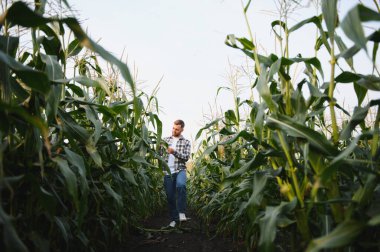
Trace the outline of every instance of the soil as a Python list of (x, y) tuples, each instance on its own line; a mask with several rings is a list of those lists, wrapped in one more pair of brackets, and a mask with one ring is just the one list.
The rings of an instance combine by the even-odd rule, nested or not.
[(215, 235), (215, 227), (205, 226), (199, 218), (190, 210), (186, 215), (188, 219), (186, 222), (177, 223), (176, 227), (174, 228), (169, 227), (169, 219), (166, 212), (162, 211), (155, 216), (146, 221), (143, 228), (138, 232), (136, 232), (128, 237), (128, 244), (124, 245), (122, 251), (146, 252), (156, 251), (175, 252), (232, 252), (245, 251), (241, 245), (240, 246), (229, 237), (223, 237)]

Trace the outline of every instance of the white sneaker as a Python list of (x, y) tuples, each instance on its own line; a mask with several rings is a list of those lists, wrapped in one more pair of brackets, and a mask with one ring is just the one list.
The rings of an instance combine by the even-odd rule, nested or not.
[(170, 227), (174, 228), (176, 226), (176, 222), (175, 221), (171, 221), (169, 225)]
[(181, 221), (187, 221), (187, 219), (184, 213), (179, 213), (179, 221), (183, 222)]

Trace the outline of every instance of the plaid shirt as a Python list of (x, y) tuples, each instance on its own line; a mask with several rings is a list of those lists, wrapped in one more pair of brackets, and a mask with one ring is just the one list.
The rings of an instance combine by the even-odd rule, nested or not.
[[(175, 150), (173, 154), (175, 158), (174, 163), (175, 172), (186, 169), (186, 163), (190, 157), (191, 150), (191, 146), (190, 141), (186, 139), (181, 135), (178, 141), (177, 141)], [(166, 163), (168, 163), (169, 154), (165, 151), (162, 151), (162, 155)], [(162, 139), (169, 144), (171, 144), (173, 140), (173, 136), (169, 136), (171, 137), (166, 137)]]

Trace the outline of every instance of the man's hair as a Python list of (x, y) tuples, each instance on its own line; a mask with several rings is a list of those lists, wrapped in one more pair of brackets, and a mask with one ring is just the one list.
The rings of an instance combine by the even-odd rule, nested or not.
[(184, 128), (185, 126), (185, 124), (183, 120), (177, 119), (179, 120), (175, 120), (174, 123), (176, 125), (181, 125), (181, 128)]

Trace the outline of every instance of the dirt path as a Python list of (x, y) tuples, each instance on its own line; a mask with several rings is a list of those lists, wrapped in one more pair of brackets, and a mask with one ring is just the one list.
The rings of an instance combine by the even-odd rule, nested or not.
[(187, 217), (190, 218), (187, 222), (183, 222), (174, 228), (168, 227), (169, 221), (166, 213), (162, 212), (147, 221), (144, 225), (144, 231), (139, 234), (131, 235), (128, 240), (129, 240), (128, 244), (122, 251), (134, 251), (139, 252), (164, 251), (187, 252), (228, 252), (243, 251), (241, 247), (238, 251), (236, 244), (233, 243), (231, 238), (226, 238), (214, 235), (216, 233), (209, 228), (209, 234), (206, 233), (207, 231), (205, 227), (197, 217), (191, 212), (187, 213)]

